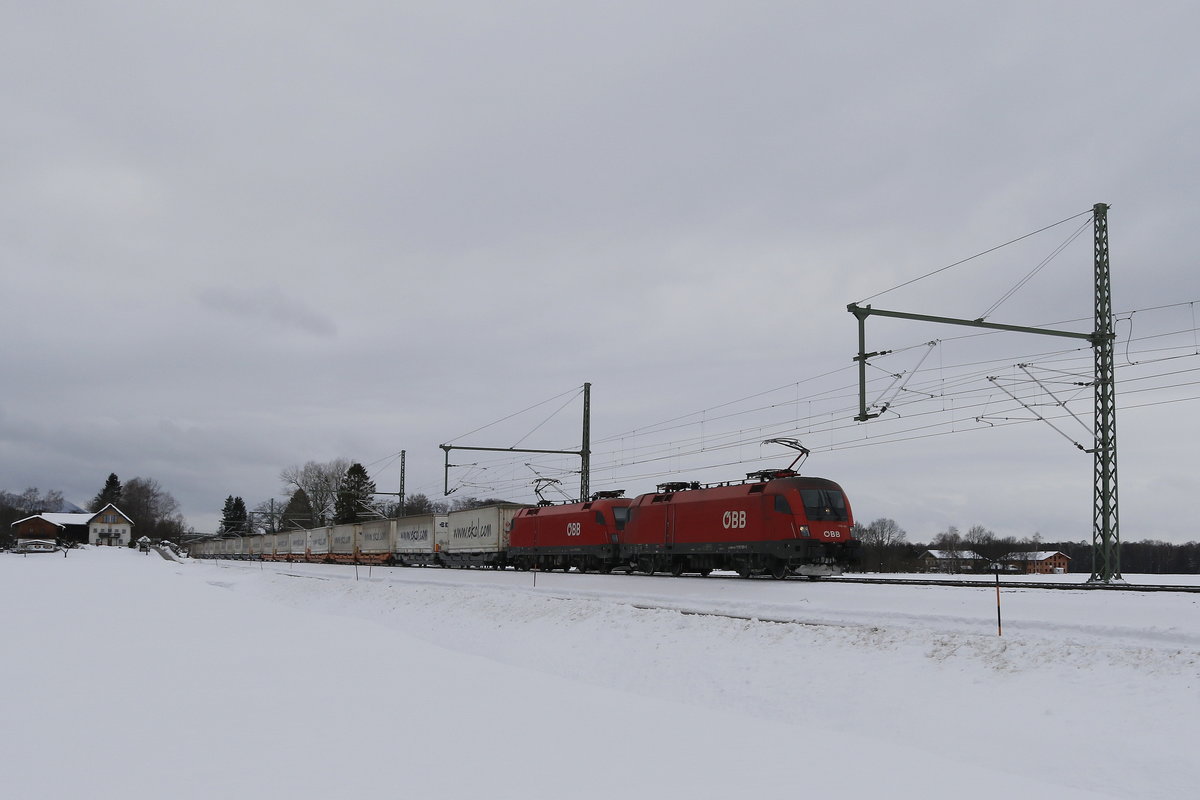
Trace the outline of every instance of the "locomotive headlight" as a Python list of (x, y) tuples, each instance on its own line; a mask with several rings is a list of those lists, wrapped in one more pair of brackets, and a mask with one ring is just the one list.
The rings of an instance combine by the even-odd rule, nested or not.
[(810, 531), (808, 525), (802, 525), (799, 529), (802, 538), (806, 538), (810, 537)]

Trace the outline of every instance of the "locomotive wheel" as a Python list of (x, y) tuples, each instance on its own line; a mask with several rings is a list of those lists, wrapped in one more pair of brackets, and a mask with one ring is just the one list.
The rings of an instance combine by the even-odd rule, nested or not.
[(699, 570), (700, 577), (707, 577), (711, 574), (712, 570), (711, 568), (706, 568)]
[(737, 567), (737, 574), (742, 578), (746, 579), (750, 578), (752, 573), (749, 564), (745, 564)]
[(681, 576), (683, 574), (685, 567), (685, 563), (683, 559), (675, 559), (672, 564), (670, 572), (672, 576), (677, 577)]
[(579, 573), (583, 574), (587, 572), (588, 568), (586, 560), (581, 560), (576, 567)]
[(771, 565), (770, 572), (772, 577), (778, 580), (782, 580), (786, 578), (790, 572), (790, 568), (788, 566), (786, 561), (782, 559), (778, 559)]
[(640, 564), (641, 571), (648, 575), (653, 575), (657, 569), (653, 559), (648, 558), (638, 563)]

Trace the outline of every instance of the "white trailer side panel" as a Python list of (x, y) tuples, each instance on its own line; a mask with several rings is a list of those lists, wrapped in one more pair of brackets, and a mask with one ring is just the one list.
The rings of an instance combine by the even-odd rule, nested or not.
[(396, 520), (395, 552), (401, 554), (433, 554), (439, 522), (445, 525), (446, 515), (421, 515), (419, 516), (406, 517)]
[(329, 528), (330, 534), (330, 552), (336, 555), (351, 556), (355, 553), (355, 546), (357, 538), (356, 531), (358, 524), (344, 524)]
[(374, 520), (361, 523), (359, 543), (359, 549), (361, 553), (374, 555), (392, 553), (394, 548), (394, 540), (396, 529), (396, 520)]
[(332, 526), (323, 528), (313, 529), (309, 531), (308, 543), (309, 555), (313, 558), (322, 558), (330, 553), (330, 545)]
[(451, 512), (448, 516), (448, 525), (449, 531), (443, 551), (451, 553), (471, 553), (503, 551), (507, 549), (509, 540), (509, 526), (514, 515), (523, 506), (516, 504), (499, 504), (463, 511)]

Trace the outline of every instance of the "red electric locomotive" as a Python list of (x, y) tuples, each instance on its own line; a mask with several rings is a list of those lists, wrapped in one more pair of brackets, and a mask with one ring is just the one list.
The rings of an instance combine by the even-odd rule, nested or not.
[(839, 574), (849, 565), (858, 563), (861, 544), (850, 536), (853, 522), (850, 506), (840, 485), (826, 479), (800, 476), (790, 470), (769, 470), (750, 474), (746, 483), (702, 487), (698, 484), (674, 483), (660, 485), (658, 492), (637, 497), (629, 511), (629, 519), (621, 536), (621, 559), (634, 569), (650, 574), (661, 571), (677, 575), (688, 572), (706, 575), (714, 569), (733, 569), (744, 577), (767, 572), (779, 580), (793, 573), (813, 578)]
[(621, 491), (596, 493), (589, 502), (560, 505), (543, 504), (519, 510), (513, 518), (509, 537), (508, 562), (520, 569), (562, 569), (567, 572), (573, 566), (581, 572), (595, 571), (608, 572), (621, 562), (619, 536), (624, 529), (632, 499), (620, 497)]

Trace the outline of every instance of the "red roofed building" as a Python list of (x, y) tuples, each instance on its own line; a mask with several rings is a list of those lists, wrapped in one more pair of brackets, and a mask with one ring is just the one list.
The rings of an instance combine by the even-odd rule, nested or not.
[(1026, 574), (1060, 574), (1068, 572), (1070, 557), (1060, 551), (1033, 551), (1029, 552), (1012, 553), (1006, 556), (1002, 560), (1004, 564)]

